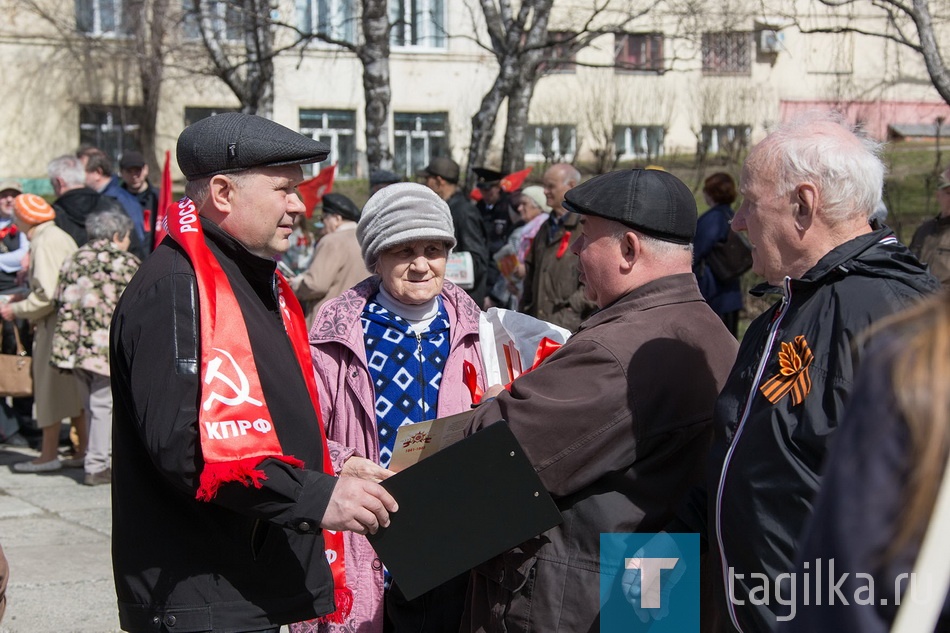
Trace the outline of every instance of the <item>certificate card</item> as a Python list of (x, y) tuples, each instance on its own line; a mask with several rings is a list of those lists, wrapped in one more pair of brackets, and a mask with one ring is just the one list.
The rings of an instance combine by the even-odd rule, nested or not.
[(473, 410), (442, 418), (413, 424), (404, 425), (398, 428), (389, 469), (398, 472), (463, 439), (466, 427), (474, 412)]

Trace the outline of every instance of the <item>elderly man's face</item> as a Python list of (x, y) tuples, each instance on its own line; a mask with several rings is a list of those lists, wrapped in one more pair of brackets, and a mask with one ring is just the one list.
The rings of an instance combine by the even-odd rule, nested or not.
[(445, 243), (435, 240), (420, 240), (396, 246), (380, 253), (379, 260), (376, 269), (380, 276), (383, 287), (397, 300), (408, 305), (420, 305), (429, 301), (442, 292), (448, 252)]
[(297, 185), (302, 181), (302, 170), (299, 165), (260, 168), (243, 174), (237, 179), (232, 180), (235, 184), (231, 199), (232, 210), (222, 227), (253, 253), (263, 257), (273, 257), (287, 251), (290, 246), (289, 237), (293, 230), (296, 218), (305, 212), (305, 207), (296, 190)]
[(562, 167), (556, 165), (551, 167), (545, 172), (542, 182), (543, 190), (546, 198), (546, 202), (556, 213), (561, 210), (565, 194), (577, 184), (569, 179), (565, 171)]
[(578, 256), (579, 281), (584, 285), (585, 298), (602, 308), (616, 300), (621, 294), (617, 289), (615, 272), (619, 269), (619, 263), (622, 256), (621, 242), (618, 238), (618, 223), (595, 216), (582, 216), (582, 234), (574, 243), (570, 249)]
[(0, 215), (4, 218), (12, 218), (14, 207), (13, 203), (15, 198), (20, 193), (18, 191), (11, 189), (0, 191)]
[(750, 168), (748, 161), (742, 172), (740, 189), (744, 199), (732, 222), (732, 230), (739, 231), (745, 230), (752, 245), (753, 266), (752, 270), (774, 285), (780, 285), (786, 276), (794, 276), (800, 273), (802, 251), (800, 247), (801, 239), (795, 225), (795, 206), (791, 200), (791, 195), (780, 195), (775, 186), (777, 178), (773, 166), (761, 165)]

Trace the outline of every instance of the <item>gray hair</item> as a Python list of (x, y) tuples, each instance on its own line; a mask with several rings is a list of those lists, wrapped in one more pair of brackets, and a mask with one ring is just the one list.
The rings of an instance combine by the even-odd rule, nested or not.
[(47, 167), (47, 173), (50, 180), (60, 179), (70, 188), (86, 186), (85, 176), (86, 172), (81, 159), (74, 155), (63, 155), (51, 160)]
[(619, 222), (613, 221), (616, 225), (613, 232), (613, 237), (621, 241), (627, 232), (633, 232), (644, 247), (652, 253), (662, 258), (681, 256), (685, 253), (692, 257), (693, 249), (692, 243), (685, 244), (673, 242), (661, 239), (638, 230)]
[(867, 220), (880, 204), (886, 168), (880, 156), (883, 145), (868, 138), (846, 122), (841, 114), (834, 112), (810, 111), (774, 129), (750, 154), (747, 164), (759, 169), (763, 165), (775, 168), (775, 186), (779, 195), (784, 196), (792, 192), (801, 182), (811, 182), (818, 188), (826, 215), (832, 223), (839, 222), (857, 214), (862, 214)]
[(133, 227), (133, 221), (122, 211), (110, 209), (93, 213), (87, 216), (86, 225), (87, 236), (90, 241), (101, 239), (111, 239), (117, 234), (121, 239), (130, 234)]

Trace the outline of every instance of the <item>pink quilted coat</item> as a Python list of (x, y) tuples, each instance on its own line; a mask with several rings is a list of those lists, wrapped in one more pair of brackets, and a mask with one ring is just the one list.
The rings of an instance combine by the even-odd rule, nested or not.
[[(323, 305), (316, 316), (309, 335), (313, 363), (316, 376), (322, 417), (326, 425), (331, 458), (338, 474), (345, 460), (354, 454), (378, 462), (379, 448), (375, 414), (375, 395), (367, 363), (360, 317), (365, 304), (378, 290), (379, 278), (374, 276), (364, 281)], [(471, 362), (479, 372), (479, 386), (484, 389), (478, 340), (479, 307), (463, 290), (446, 280), (441, 294), (451, 325), (450, 351), (444, 369), (439, 391), (437, 415), (442, 417), (468, 410), (473, 401), (462, 379), (463, 360)], [(346, 532), (344, 551), (347, 583), (354, 593), (354, 605), (348, 622), (343, 625), (321, 625), (314, 630), (354, 633), (381, 633), (383, 629), (383, 567), (365, 537)], [(298, 625), (291, 628), (297, 633), (315, 629)]]

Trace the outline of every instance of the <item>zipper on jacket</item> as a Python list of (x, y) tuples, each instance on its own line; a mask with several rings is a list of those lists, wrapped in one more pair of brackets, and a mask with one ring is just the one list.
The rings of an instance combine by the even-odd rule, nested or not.
[(716, 503), (715, 527), (729, 615), (732, 623), (738, 632), (743, 633), (736, 616), (732, 596), (732, 589), (729, 582), (729, 570), (722, 537), (721, 514), (722, 496), (725, 482), (731, 459), (738, 443), (751, 409), (752, 402), (755, 396), (774, 344), (777, 330), (790, 306), (791, 291), (790, 286), (791, 278), (786, 276), (783, 283), (783, 298), (777, 317), (772, 320), (766, 344), (753, 380), (737, 430), (725, 457), (717, 490)]
[[(419, 368), (419, 376), (420, 398), (419, 402), (421, 403), (423, 418), (427, 417), (424, 409), (426, 405), (425, 398), (425, 387), (424, 360), (424, 356), (422, 348), (422, 337), (420, 333), (414, 330), (413, 330), (417, 343), (416, 355)], [(419, 420), (420, 422), (425, 420)]]

